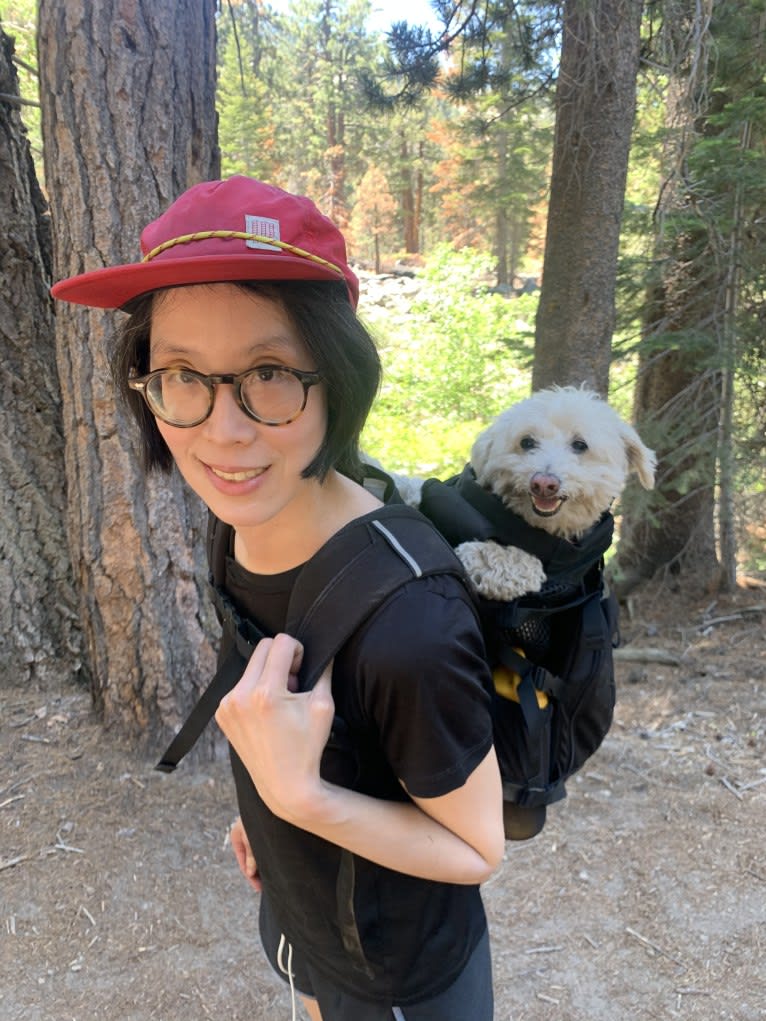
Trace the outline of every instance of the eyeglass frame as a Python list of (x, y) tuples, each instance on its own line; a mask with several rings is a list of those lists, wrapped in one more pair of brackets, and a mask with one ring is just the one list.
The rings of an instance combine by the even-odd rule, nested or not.
[[(320, 372), (301, 370), (279, 364), (265, 364), (252, 367), (239, 374), (204, 374), (192, 369), (176, 367), (166, 367), (155, 370), (143, 376), (128, 376), (128, 387), (141, 394), (152, 414), (167, 424), (177, 428), (193, 428), (205, 422), (213, 412), (216, 393), (216, 386), (222, 383), (234, 386), (234, 398), (238, 406), (247, 417), (263, 425), (276, 427), (289, 424), (297, 419), (305, 409), (310, 388), (323, 381)], [(246, 377), (256, 372), (266, 370), (276, 370), (289, 373), (297, 379), (303, 388), (303, 401), (296, 413), (284, 421), (272, 421), (260, 417), (248, 408), (241, 395), (241, 386)], [(193, 376), (204, 384), (210, 395), (209, 407), (205, 415), (192, 423), (180, 423), (168, 420), (156, 411), (150, 402), (147, 392), (147, 388), (152, 379), (171, 371), (181, 371)]]

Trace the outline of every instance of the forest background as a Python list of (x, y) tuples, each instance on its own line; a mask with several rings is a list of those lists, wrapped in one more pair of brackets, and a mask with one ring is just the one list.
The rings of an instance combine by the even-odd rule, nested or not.
[(615, 725), (535, 841), (506, 847), (506, 861), (483, 890), (491, 927), (497, 1016), (505, 1021), (629, 1021), (637, 1019), (764, 1021), (766, 994), (764, 523), (765, 4), (747, 0), (563, 0), (559, 3), (442, 0), (433, 4), (429, 31), (371, 29), (368, 5), (327, 0), (272, 6), (243, 0), (0, 0), (0, 762), (0, 1014), (9, 1021), (289, 1017), (289, 992), (257, 954), (257, 914), (225, 842), (235, 798), (223, 748), (210, 726), (194, 762), (168, 777), (151, 766), (211, 676), (217, 629), (205, 587), (204, 512), (175, 477), (144, 477), (130, 418), (115, 399), (106, 359), (120, 316), (51, 303), (51, 280), (138, 257), (139, 231), (191, 183), (243, 170), (307, 192), (346, 227), (363, 282), (364, 310), (380, 337), (387, 379), (365, 442), (393, 467), (447, 475), (462, 464), (474, 434), (505, 404), (541, 385), (589, 382), (634, 421), (659, 456), (658, 484), (648, 500), (629, 489), (619, 509), (620, 540), (609, 570), (622, 594)]
[[(0, 0), (6, 70), (0, 100), (14, 159), (4, 161), (6, 179), (24, 183), (40, 249), (32, 291), (44, 294), (50, 279), (109, 262), (135, 259), (138, 227), (195, 179), (246, 172), (311, 196), (347, 232), (353, 261), (370, 282), (382, 274), (414, 284), (407, 305), (366, 304), (386, 365), (385, 381), (364, 444), (392, 469), (444, 477), (463, 465), (473, 437), (501, 409), (535, 386), (586, 383), (606, 394), (659, 454), (660, 471), (651, 497), (629, 488), (622, 506), (620, 543), (609, 567), (623, 594), (649, 578), (689, 590), (733, 590), (742, 574), (753, 578), (766, 571), (762, 509), (766, 439), (764, 247), (765, 6), (756, 0), (717, 0), (716, 3), (435, 3), (429, 26), (371, 30), (368, 0), (296, 0), (277, 9), (259, 0), (157, 6)], [(3, 332), (11, 381), (1, 410), (7, 438), (0, 481), (5, 511), (1, 535), (6, 566), (2, 629), (6, 676), (61, 677), (64, 649), (72, 672), (89, 683), (106, 722), (154, 740), (156, 727), (170, 729), (197, 689), (200, 666), (212, 661), (212, 625), (199, 579), (199, 509), (181, 491), (144, 481), (135, 470), (135, 438), (119, 411), (112, 410), (102, 349), (109, 345), (110, 317), (31, 303), (29, 285), (19, 285), (13, 262), (22, 248), (6, 216)], [(41, 387), (32, 404), (20, 380), (30, 378), (30, 357)], [(53, 224), (52, 258), (43, 235)]]

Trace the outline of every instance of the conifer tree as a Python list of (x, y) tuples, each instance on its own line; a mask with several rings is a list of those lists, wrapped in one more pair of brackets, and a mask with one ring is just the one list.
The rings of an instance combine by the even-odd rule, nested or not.
[(766, 94), (762, 86), (766, 62), (766, 29), (760, 4), (722, 2), (704, 19), (697, 8), (681, 2), (668, 7), (658, 40), (668, 73), (667, 137), (661, 193), (656, 212), (654, 262), (645, 306), (635, 411), (644, 434), (660, 453), (661, 472), (651, 503), (626, 515), (617, 563), (626, 588), (654, 574), (684, 578), (687, 585), (734, 587), (736, 570), (735, 493), (743, 484), (759, 494), (763, 491), (764, 405), (761, 393), (764, 363), (763, 322), (764, 233), (761, 212), (766, 202), (766, 159), (762, 153), (766, 130)]

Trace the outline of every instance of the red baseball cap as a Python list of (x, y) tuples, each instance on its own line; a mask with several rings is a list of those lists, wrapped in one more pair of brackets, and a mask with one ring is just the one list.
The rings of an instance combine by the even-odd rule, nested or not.
[(143, 259), (139, 262), (94, 270), (57, 282), (51, 289), (56, 299), (99, 308), (120, 308), (135, 297), (157, 289), (198, 283), (254, 280), (325, 280), (345, 282), (353, 308), (357, 306), (359, 281), (348, 266), (344, 238), (336, 226), (308, 199), (244, 176), (234, 176), (225, 180), (199, 183), (186, 191), (158, 218), (142, 231), (140, 242)]

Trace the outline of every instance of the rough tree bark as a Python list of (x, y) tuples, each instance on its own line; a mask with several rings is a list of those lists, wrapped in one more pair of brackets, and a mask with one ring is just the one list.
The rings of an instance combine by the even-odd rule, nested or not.
[(551, 385), (587, 383), (606, 396), (614, 318), (614, 296), (618, 247), (631, 134), (634, 117), (642, 0), (565, 0), (561, 62), (556, 97), (556, 125), (542, 288), (536, 323), (533, 389)]
[[(68, 505), (68, 532), (94, 697), (106, 723), (141, 743), (158, 741), (179, 720), (209, 676), (213, 664), (211, 616), (201, 584), (203, 576), (202, 510), (176, 476), (145, 479), (140, 469), (135, 432), (125, 410), (115, 403), (106, 354), (114, 339), (119, 315), (58, 303), (56, 332), (59, 375), (62, 383)], [(219, 175), (214, 98), (215, 58), (214, 0), (184, 3), (173, 0), (42, 0), (39, 11), (38, 40), (46, 174), (51, 203), (55, 278), (139, 258), (139, 230), (190, 184)]]
[[(719, 572), (715, 539), (715, 481), (721, 379), (717, 370), (702, 367), (711, 354), (698, 347), (690, 349), (669, 349), (641, 358), (634, 407), (638, 428), (645, 441), (655, 450), (660, 467), (654, 494), (625, 500), (618, 553), (612, 565), (616, 591), (623, 596), (639, 583), (663, 572), (669, 578), (683, 573), (686, 590), (709, 590), (717, 584)], [(688, 265), (681, 261), (656, 294), (655, 328), (666, 315), (672, 317), (674, 300), (684, 295), (686, 323), (696, 323), (703, 305), (713, 305), (704, 281), (688, 275)], [(682, 329), (682, 321), (675, 320), (675, 328)], [(666, 318), (663, 327), (671, 325)]]
[(711, 590), (720, 582), (715, 533), (715, 500), (722, 379), (717, 341), (717, 325), (726, 302), (727, 270), (711, 247), (711, 236), (695, 196), (695, 185), (686, 174), (686, 156), (698, 129), (704, 125), (706, 112), (688, 101), (691, 94), (705, 95), (707, 90), (681, 89), (676, 82), (669, 90), (667, 124), (684, 129), (670, 132), (666, 155), (665, 177), (655, 216), (655, 250), (656, 282), (648, 292), (645, 308), (634, 407), (639, 430), (646, 442), (656, 450), (660, 467), (654, 492), (643, 501), (626, 503), (617, 556), (613, 562), (616, 589), (623, 594), (650, 577), (683, 575), (686, 590)]
[(28, 141), (17, 103), (18, 83), (12, 61), (13, 41), (0, 30), (0, 94), (7, 98), (0, 99), (0, 564), (0, 684), (31, 682), (44, 689), (71, 681), (79, 669), (81, 641), (65, 529), (64, 448), (59, 387), (55, 361), (54, 322), (48, 290), (50, 282), (50, 233), (46, 205), (37, 182)]

